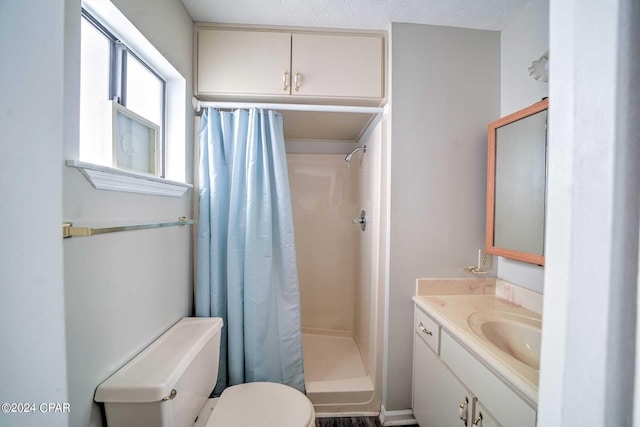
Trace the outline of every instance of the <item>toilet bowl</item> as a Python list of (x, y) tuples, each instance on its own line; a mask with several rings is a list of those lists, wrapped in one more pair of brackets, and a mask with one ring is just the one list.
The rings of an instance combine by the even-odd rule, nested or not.
[(134, 358), (97, 387), (94, 400), (104, 403), (108, 427), (246, 427), (253, 426), (276, 427), (313, 427), (315, 423), (314, 407), (305, 395), (294, 388), (281, 384), (265, 382), (258, 382), (236, 385), (225, 389), (220, 398), (208, 399), (217, 379), (222, 318), (186, 318), (181, 320)]

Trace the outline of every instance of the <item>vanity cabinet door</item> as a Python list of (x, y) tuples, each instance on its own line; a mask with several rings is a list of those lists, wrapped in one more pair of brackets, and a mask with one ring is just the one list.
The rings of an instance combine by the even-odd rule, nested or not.
[(490, 412), (485, 408), (479, 400), (476, 400), (474, 407), (474, 414), (470, 423), (471, 427), (501, 427)]
[(471, 390), (475, 393), (483, 406), (490, 408), (492, 414), (499, 423), (506, 427), (514, 426), (523, 427), (536, 427), (536, 410), (527, 403), (473, 355), (453, 338), (448, 332), (444, 331), (441, 335), (441, 353), (440, 360)]
[(458, 427), (471, 426), (472, 408), (475, 398), (454, 376), (422, 339), (414, 335), (414, 351), (413, 400), (412, 405), (415, 418), (421, 427)]

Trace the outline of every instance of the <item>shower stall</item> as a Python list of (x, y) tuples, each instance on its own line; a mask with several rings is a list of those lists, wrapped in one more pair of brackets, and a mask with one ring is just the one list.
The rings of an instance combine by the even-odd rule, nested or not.
[(292, 199), (302, 311), (303, 349), (306, 392), (319, 415), (370, 415), (379, 413), (381, 398), (381, 378), (385, 264), (385, 223), (386, 219), (385, 196), (385, 142), (386, 126), (384, 122), (375, 126), (367, 137), (362, 139), (357, 150), (355, 144), (344, 144), (345, 148), (338, 154), (314, 154), (288, 153), (287, 160)]
[[(387, 245), (387, 123), (381, 107), (363, 107), (285, 104), (266, 104), (202, 101), (193, 98), (194, 108), (198, 111), (203, 107), (231, 109), (256, 107), (278, 109), (284, 118), (284, 134), (287, 147), (287, 163), (292, 202), (301, 302), (304, 379), (307, 395), (314, 405), (317, 416), (378, 415), (382, 399), (382, 366)], [(196, 130), (201, 127), (197, 119)]]

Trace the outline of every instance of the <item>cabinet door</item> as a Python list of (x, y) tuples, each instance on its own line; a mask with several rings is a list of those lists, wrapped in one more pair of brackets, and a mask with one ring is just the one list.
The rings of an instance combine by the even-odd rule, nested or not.
[(292, 34), (292, 95), (297, 96), (339, 97), (356, 98), (380, 98), (384, 97), (383, 88), (383, 38), (376, 36), (366, 36), (311, 34)]
[[(433, 351), (419, 338), (414, 335), (414, 366), (413, 389), (413, 409), (415, 418), (421, 427), (462, 427), (466, 425), (470, 426), (472, 413), (473, 397), (466, 389), (440, 361)], [(468, 424), (460, 418), (460, 405), (465, 403), (467, 399), (465, 417), (469, 420)]]
[(488, 408), (499, 423), (505, 426), (534, 427), (536, 423), (536, 410), (527, 403), (471, 353), (453, 338), (448, 332), (444, 331), (441, 335), (441, 351), (440, 360), (449, 367), (464, 384), (480, 399), (482, 404)]
[[(291, 33), (257, 31), (244, 31), (200, 28), (198, 32), (197, 79), (197, 94), (235, 94), (258, 95), (290, 95), (290, 75)], [(287, 73), (285, 82), (282, 78)]]
[(469, 423), (471, 427), (501, 427), (500, 425), (486, 408), (482, 404), (479, 400), (476, 400), (474, 408), (474, 414), (471, 422)]

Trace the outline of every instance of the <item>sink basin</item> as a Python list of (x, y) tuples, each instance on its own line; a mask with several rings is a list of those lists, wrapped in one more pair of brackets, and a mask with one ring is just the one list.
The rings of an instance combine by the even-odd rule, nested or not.
[(541, 329), (541, 320), (511, 313), (496, 311), (484, 311), (471, 314), (468, 319), (468, 323), (474, 333), (509, 356), (534, 369), (539, 371), (540, 357)]

